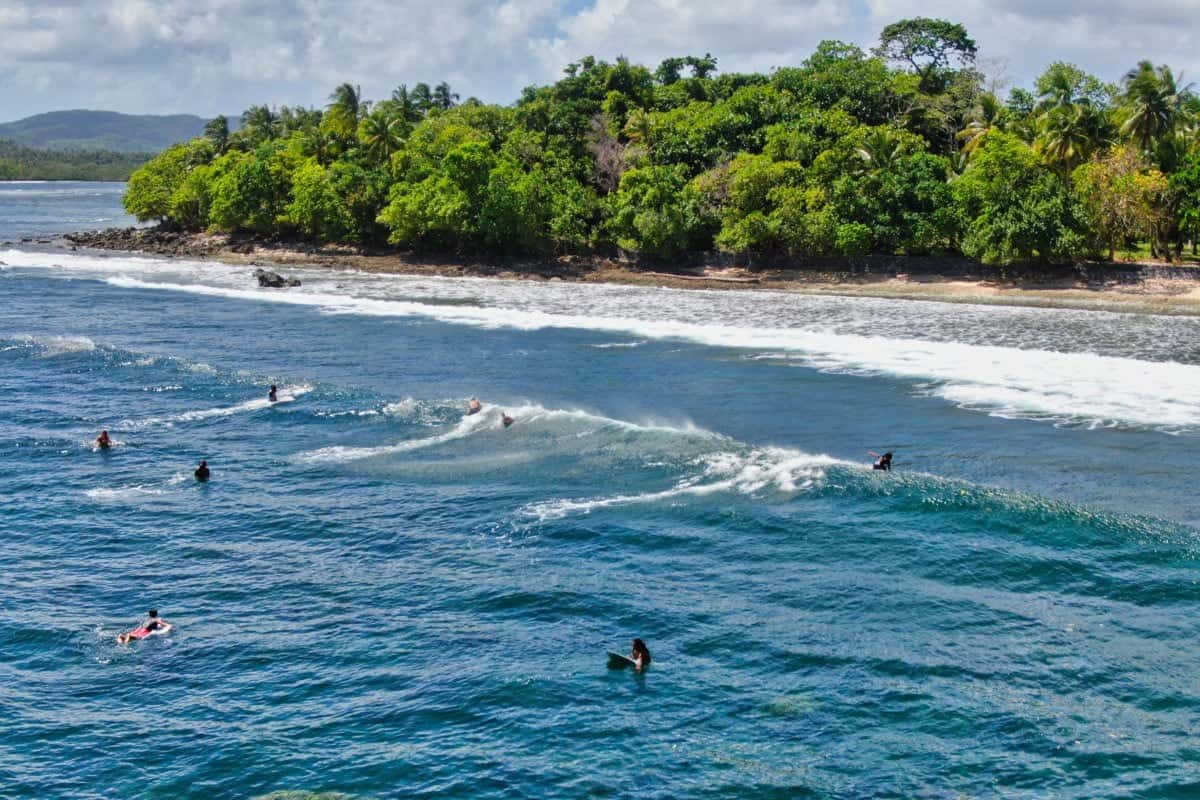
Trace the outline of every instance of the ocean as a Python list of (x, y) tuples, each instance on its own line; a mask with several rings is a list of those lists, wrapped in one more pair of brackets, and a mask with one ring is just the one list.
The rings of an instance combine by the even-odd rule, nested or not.
[[(280, 792), (361, 798), (1187, 798), (1200, 796), (1200, 516), (1191, 451), (1200, 445), (1200, 318), (739, 291), (704, 291), (283, 269), (301, 288), (258, 289), (251, 267), (79, 251), (36, 240), (78, 228), (123, 224), (119, 184), (0, 184), (0, 261), (0, 537), (0, 798), (258, 798)], [(606, 668), (606, 651), (625, 652), (641, 636), (654, 656), (644, 675)], [(113, 640), (156, 607), (175, 629), (122, 648)], [(872, 471), (870, 451), (895, 451), (894, 472)], [(91, 446), (102, 427), (116, 440), (109, 452)], [(208, 484), (191, 478), (201, 458), (213, 469)], [(464, 415), (473, 395), (484, 411)]]

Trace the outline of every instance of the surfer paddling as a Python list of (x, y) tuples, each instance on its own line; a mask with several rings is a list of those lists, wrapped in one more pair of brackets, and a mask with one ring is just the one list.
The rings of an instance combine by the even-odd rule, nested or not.
[(99, 449), (106, 450), (112, 448), (112, 441), (107, 430), (102, 430), (95, 441), (95, 446)]
[(165, 620), (160, 618), (156, 609), (149, 609), (147, 619), (136, 629), (119, 635), (115, 638), (118, 644), (125, 645), (152, 635), (163, 635), (170, 632), (172, 625)]
[(872, 451), (868, 451), (871, 456), (877, 458), (873, 465), (873, 470), (891, 471), (892, 465), (893, 454), (890, 450), (881, 455)]

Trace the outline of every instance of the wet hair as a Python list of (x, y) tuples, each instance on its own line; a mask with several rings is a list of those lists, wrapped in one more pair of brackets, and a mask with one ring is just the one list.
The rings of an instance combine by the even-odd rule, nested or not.
[(206, 460), (201, 460), (200, 465), (202, 467), (208, 466)]
[(891, 459), (893, 457), (893, 453), (889, 451), (885, 453), (883, 457), (887, 459)]
[(648, 649), (643, 640), (639, 638), (633, 638), (633, 651), (636, 653), (649, 653)]
[(148, 612), (148, 616), (152, 618), (156, 618), (158, 616), (158, 612), (157, 609), (150, 609)]
[(270, 387), (271, 390), (274, 391), (277, 389), (276, 385), (272, 384)]

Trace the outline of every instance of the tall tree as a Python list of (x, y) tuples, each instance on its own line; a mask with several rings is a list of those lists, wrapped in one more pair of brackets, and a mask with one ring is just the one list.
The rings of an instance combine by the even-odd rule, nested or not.
[(1192, 84), (1179, 85), (1179, 78), (1165, 65), (1155, 68), (1151, 62), (1145, 60), (1125, 74), (1121, 102), (1126, 116), (1121, 127), (1121, 133), (1131, 138), (1147, 153), (1152, 153), (1157, 142), (1163, 137), (1174, 132), (1192, 95)]
[(434, 87), (432, 95), (432, 101), (434, 106), (442, 110), (447, 110), (453, 107), (457, 102), (460, 96), (456, 93), (453, 93), (448, 83), (444, 81)]
[(945, 86), (947, 69), (956, 61), (963, 66), (973, 65), (977, 51), (977, 45), (962, 25), (944, 20), (918, 17), (895, 22), (885, 27), (880, 36), (880, 44), (875, 50), (876, 54), (888, 60), (909, 65), (919, 77), (921, 89), (927, 93), (936, 93)]
[(229, 129), (228, 120), (224, 115), (220, 115), (208, 122), (205, 126), (203, 135), (213, 144), (215, 150), (218, 155), (223, 154), (227, 149), (229, 137)]

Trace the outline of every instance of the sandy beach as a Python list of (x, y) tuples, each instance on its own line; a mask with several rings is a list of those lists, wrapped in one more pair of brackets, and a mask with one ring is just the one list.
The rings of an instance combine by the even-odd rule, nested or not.
[(1186, 274), (1176, 279), (1157, 277), (1131, 283), (1117, 280), (1091, 281), (1080, 279), (1010, 280), (976, 277), (847, 272), (813, 269), (699, 268), (672, 272), (635, 267), (620, 261), (595, 257), (567, 256), (543, 259), (491, 261), (391, 253), (363, 253), (354, 248), (331, 245), (315, 246), (243, 239), (220, 234), (181, 234), (149, 229), (118, 229), (75, 234), (65, 237), (71, 246), (286, 269), (290, 267), (317, 267), (379, 273), (620, 284), (688, 289), (775, 291), (959, 303), (1068, 308), (1200, 316), (1200, 281)]

